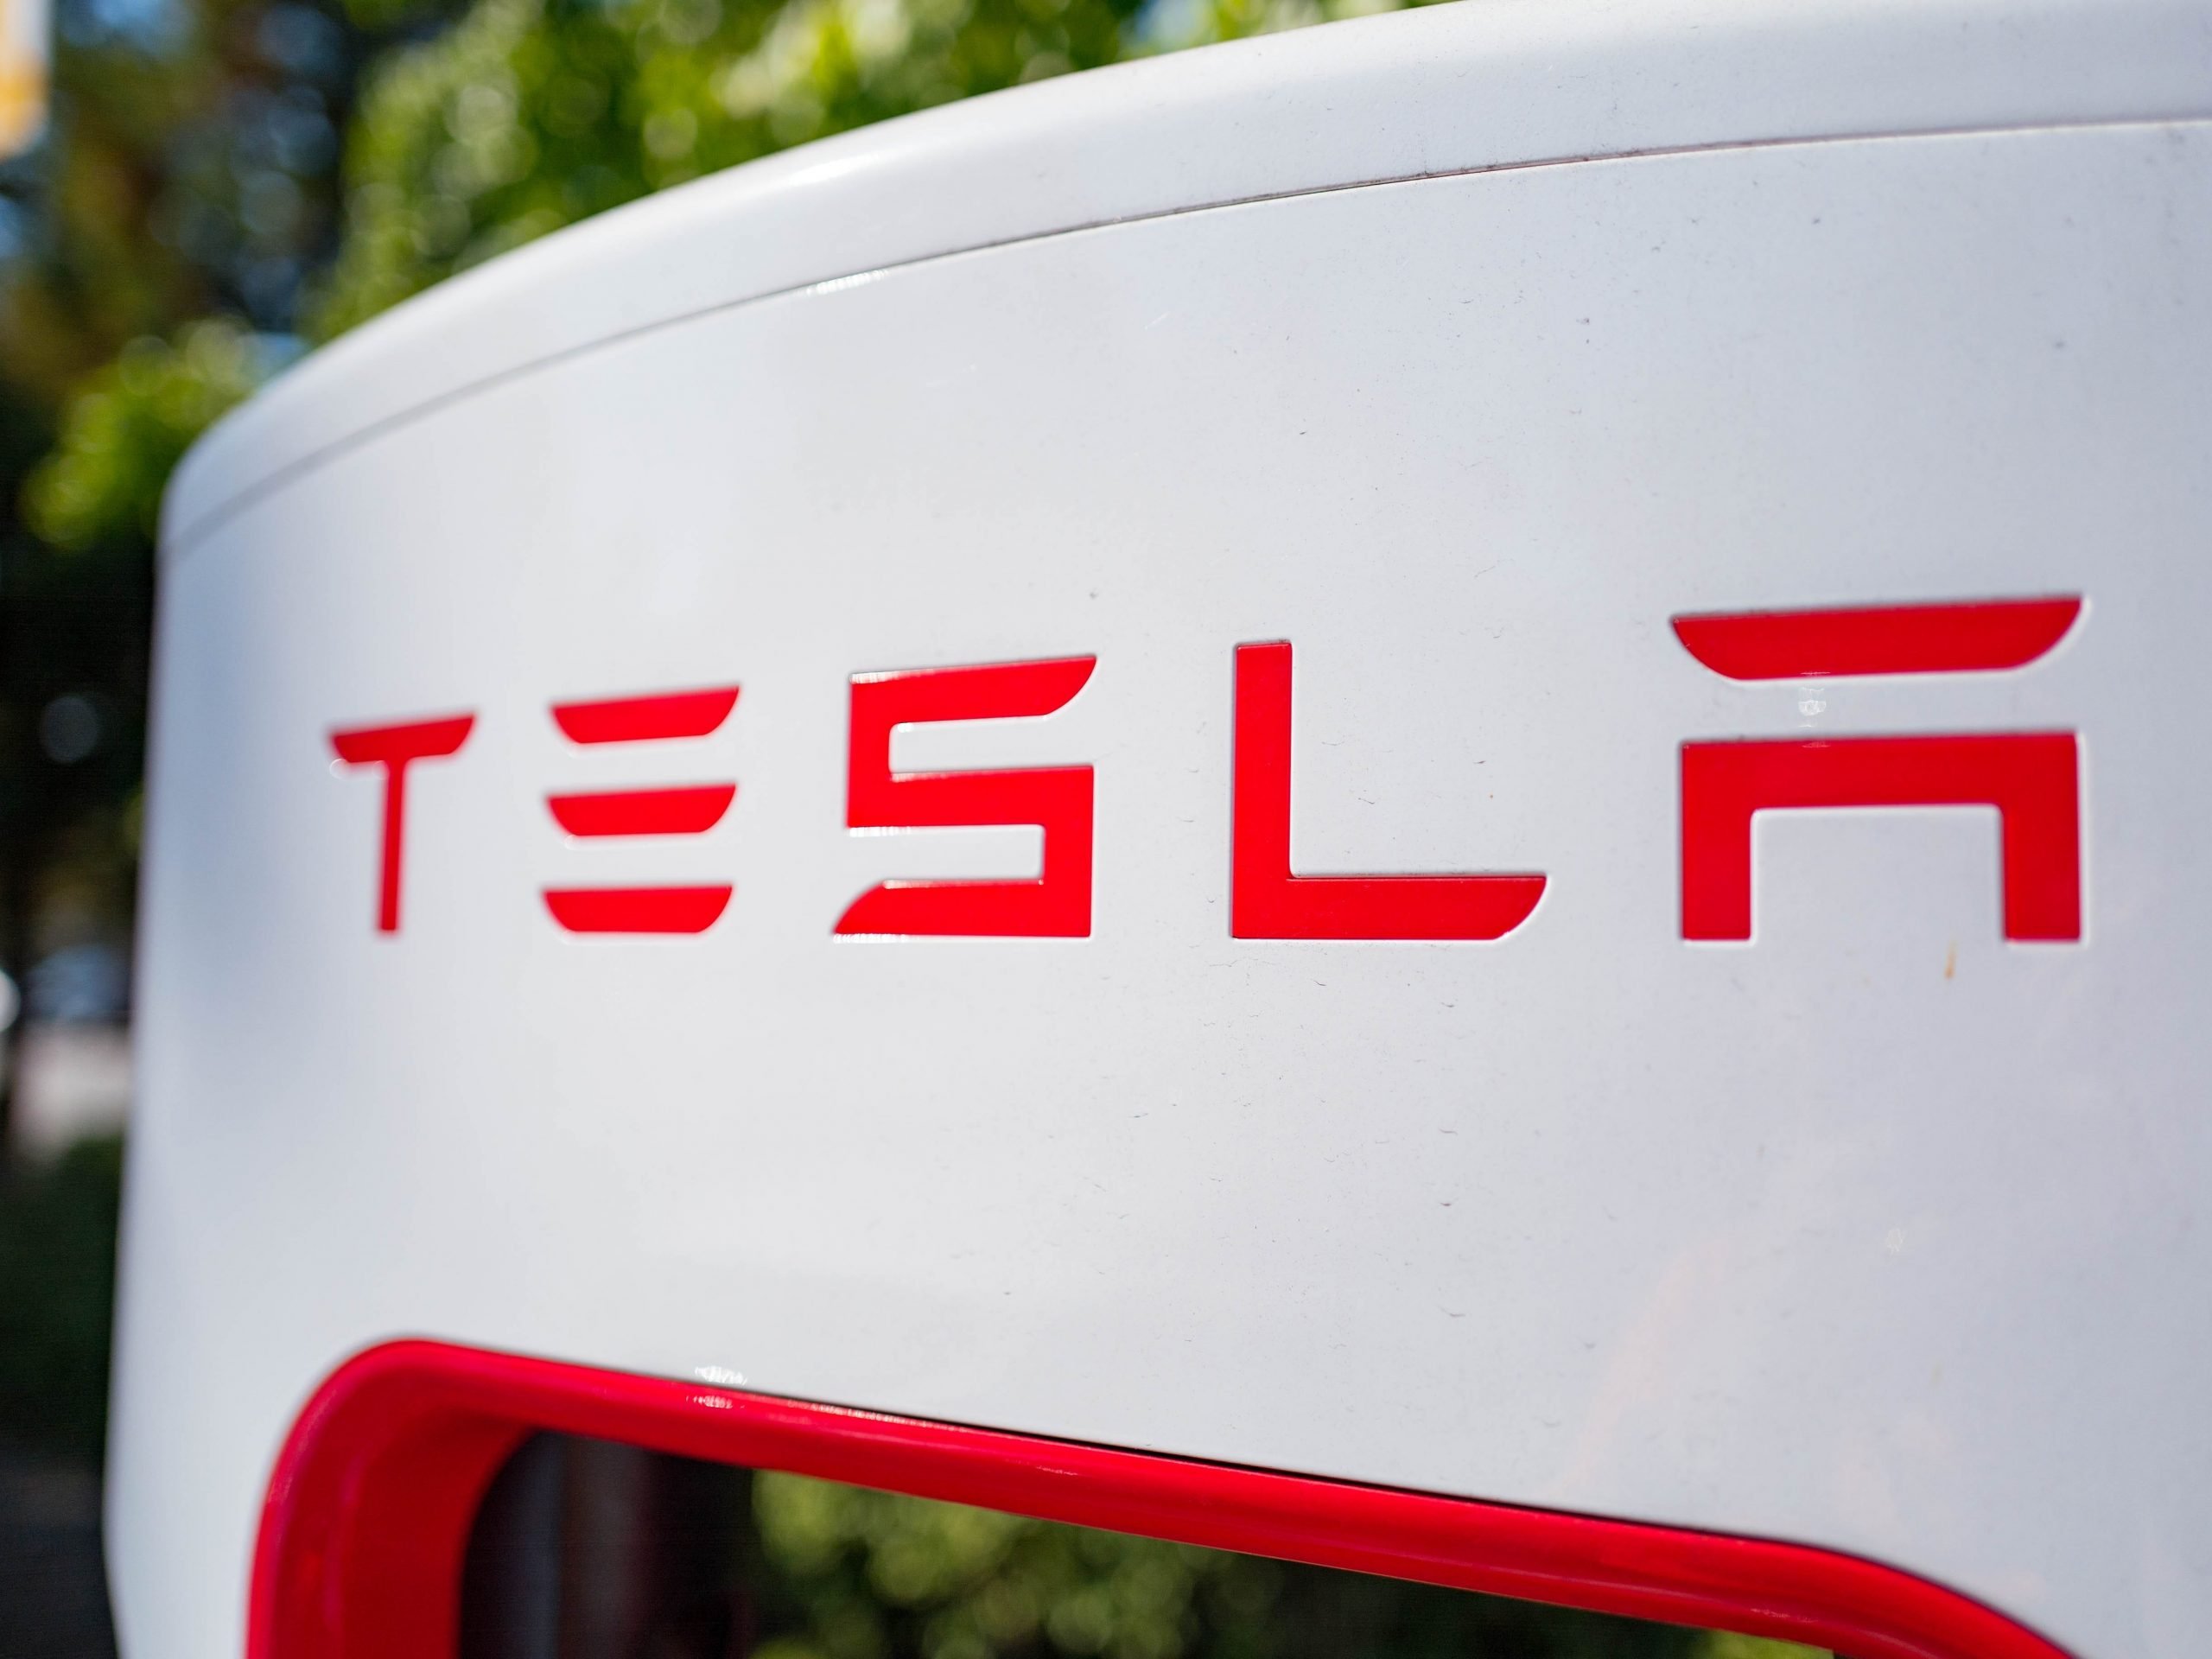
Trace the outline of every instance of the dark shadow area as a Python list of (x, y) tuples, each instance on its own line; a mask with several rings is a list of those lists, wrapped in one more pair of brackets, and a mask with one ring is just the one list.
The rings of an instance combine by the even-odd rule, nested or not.
[(115, 1653), (101, 1549), (99, 1475), (95, 1468), (79, 1463), (0, 1450), (0, 1652), (13, 1659), (103, 1659)]
[(10, 1659), (104, 1659), (116, 1652), (105, 1588), (99, 1508), (121, 1161), (120, 1142), (105, 1140), (80, 1143), (49, 1164), (19, 1163), (0, 1176), (0, 1654)]

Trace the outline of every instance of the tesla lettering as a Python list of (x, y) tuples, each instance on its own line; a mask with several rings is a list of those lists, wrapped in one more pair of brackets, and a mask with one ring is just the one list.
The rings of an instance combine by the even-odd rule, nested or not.
[[(1830, 808), (1993, 806), (1999, 815), (2004, 937), (2012, 941), (2076, 942), (2082, 938), (2080, 754), (2071, 730), (1688, 740), (1680, 747), (1681, 930), (1686, 942), (1748, 942), (1753, 938), (1753, 822), (1761, 812)], [(1073, 702), (1091, 678), (1096, 657), (858, 673), (850, 681), (845, 823), (852, 831), (1034, 825), (1043, 831), (1042, 873), (1027, 880), (887, 880), (851, 899), (833, 928), (847, 938), (1086, 937), (1091, 932), (1095, 773), (1086, 763), (1017, 770), (898, 773), (890, 765), (893, 733), (902, 725), (1051, 715)], [(1548, 884), (1541, 872), (1347, 875), (1293, 873), (1290, 859), (1293, 649), (1279, 640), (1233, 649), (1230, 928), (1236, 938), (1497, 941), (1529, 920)], [(2082, 601), (2067, 596), (1899, 606), (1679, 615), (1675, 636), (1696, 662), (1734, 683), (2018, 671), (2047, 656), (2077, 623)], [(342, 762), (385, 770), (377, 931), (398, 931), (408, 766), (458, 753), (475, 722), (466, 715), (334, 731), (330, 741)], [(554, 791), (545, 804), (560, 829), (582, 840), (702, 836), (723, 821), (739, 791), (736, 781), (715, 779), (638, 788)], [(732, 883), (706, 879), (696, 884), (546, 888), (543, 900), (558, 927), (585, 935), (701, 934), (720, 919), (732, 901)], [(554, 704), (555, 725), (579, 747), (704, 737), (721, 729), (740, 698), (735, 685)]]

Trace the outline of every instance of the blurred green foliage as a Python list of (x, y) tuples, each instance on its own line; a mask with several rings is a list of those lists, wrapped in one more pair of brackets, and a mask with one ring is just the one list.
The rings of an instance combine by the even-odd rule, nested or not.
[(326, 337), (454, 271), (625, 200), (805, 142), (962, 98), (1163, 49), (1392, 7), (1401, 0), (1194, 0), (1185, 7), (1145, 10), (1138, 0), (633, 0), (607, 6), (563, 0), (480, 0), (448, 36), (403, 53), (375, 71), (348, 149), (348, 232), (315, 324)]
[(1704, 1636), (1694, 1659), (1832, 1659), (1830, 1655), (1803, 1645), (1723, 1632), (1708, 1632)]
[(120, 1141), (102, 1139), (79, 1143), (50, 1165), (18, 1166), (0, 1176), (0, 1440), (11, 1447), (64, 1454), (95, 1463), (102, 1457), (121, 1167)]
[(364, 65), (406, 35), (378, 35), (334, 0), (57, 0), (53, 120), (39, 147), (0, 168), (0, 379), (10, 395), (54, 411), (134, 340), (170, 338), (200, 317), (229, 316), (257, 332), (294, 332), (305, 279), (327, 265), (340, 238), (340, 156)]
[(749, 1575), (769, 1592), (756, 1659), (993, 1659), (1014, 1654), (1072, 1659), (1827, 1659), (1796, 1644), (1647, 1624), (1073, 1527), (781, 1474), (762, 1473), (752, 1480), (753, 1516), (768, 1573)]
[(197, 435), (265, 378), (281, 353), (271, 342), (228, 319), (214, 319), (188, 325), (174, 345), (153, 339), (133, 340), (113, 363), (93, 373), (67, 406), (59, 443), (29, 478), (24, 503), (30, 526), (46, 543), (71, 550), (136, 535), (150, 538), (156, 531), (161, 486)]
[(785, 1475), (764, 1474), (754, 1480), (754, 1512), (765, 1550), (804, 1608), (804, 1633), (775, 1638), (757, 1650), (757, 1659), (886, 1659), (911, 1652), (924, 1659), (979, 1659), (1044, 1644), (1058, 1652), (1112, 1659), (1177, 1659), (1211, 1629), (1230, 1638), (1203, 1644), (1223, 1659), (1267, 1659), (1252, 1631), (1273, 1605), (1279, 1575), (1271, 1563), (1193, 1548), (1026, 1520), (1008, 1514), (920, 1500)]

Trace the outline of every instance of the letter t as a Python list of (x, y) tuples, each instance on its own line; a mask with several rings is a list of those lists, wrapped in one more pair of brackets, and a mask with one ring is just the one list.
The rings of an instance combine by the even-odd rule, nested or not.
[(330, 740), (339, 760), (350, 766), (382, 766), (385, 770), (378, 931), (396, 932), (399, 927), (406, 771), (411, 760), (449, 756), (460, 749), (473, 728), (473, 714), (428, 721), (333, 732)]

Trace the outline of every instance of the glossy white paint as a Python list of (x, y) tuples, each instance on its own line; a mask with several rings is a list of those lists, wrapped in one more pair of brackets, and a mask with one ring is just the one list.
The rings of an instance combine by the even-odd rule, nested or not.
[[(2208, 791), (2195, 668), (2212, 601), (2212, 12), (2199, 5), (1669, 7), (1474, 6), (1316, 32), (983, 101), (697, 186), (467, 277), (317, 359), (210, 438), (177, 488), (166, 564), (111, 1531), (124, 1640), (134, 1658), (237, 1652), (251, 1534), (274, 1449), (316, 1379), (364, 1344), (408, 1333), (1081, 1439), (1828, 1545), (1897, 1563), (1994, 1603), (2088, 1658), (2192, 1659), (2212, 1648), (2212, 1275)], [(2086, 745), (2088, 942), (2003, 944), (1989, 814), (1808, 814), (1761, 825), (1756, 944), (1691, 948), (1678, 937), (1676, 751), (1693, 737), (2072, 728)], [(843, 830), (846, 681), (855, 671), (1090, 652), (1097, 673), (1059, 715), (906, 734), (901, 764), (1096, 766), (1096, 929), (1088, 940), (833, 940), (843, 906), (887, 874), (1023, 874), (1033, 831), (855, 836)], [(1227, 925), (1231, 648), (1276, 638), (1297, 645), (1295, 852), (1301, 870), (1542, 869), (1553, 885), (1528, 925), (1494, 944), (1237, 943)], [(1668, 632), (1679, 612), (2082, 592), (2088, 615), (2053, 657), (2018, 674), (1737, 686), (1696, 665)], [(474, 709), (468, 747), (412, 774), (404, 931), (374, 934), (377, 785), (328, 766), (332, 727)], [(547, 919), (543, 886), (684, 879), (735, 881), (728, 915), (694, 940), (575, 940)], [(704, 840), (576, 845), (545, 816), (548, 790), (728, 779), (738, 804)], [(714, 738), (623, 753), (565, 743), (550, 702), (736, 680), (743, 698)]]

